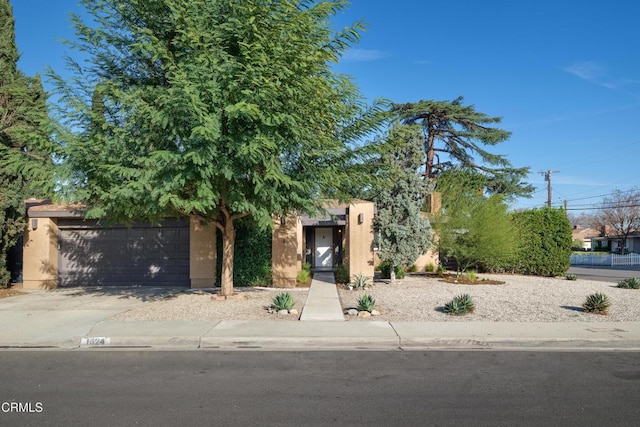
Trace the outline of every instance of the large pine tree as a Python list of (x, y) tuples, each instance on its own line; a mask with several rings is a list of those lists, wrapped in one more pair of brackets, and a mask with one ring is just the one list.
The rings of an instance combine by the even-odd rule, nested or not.
[(518, 168), (512, 166), (505, 156), (489, 152), (485, 147), (494, 146), (510, 138), (510, 132), (494, 126), (502, 121), (500, 117), (492, 117), (476, 110), (473, 105), (463, 105), (463, 98), (459, 97), (452, 101), (443, 101), (425, 100), (414, 103), (394, 104), (391, 112), (405, 124), (421, 126), (425, 135), (424, 150), (424, 175), (427, 182), (436, 177), (444, 170), (453, 166), (457, 166), (474, 170), (486, 177), (487, 190), (507, 196), (530, 196), (533, 190), (532, 186), (522, 181), (530, 169), (526, 167)]
[(6, 263), (7, 252), (17, 241), (19, 235), (23, 232), (25, 223), (24, 200), (29, 197), (40, 197), (48, 195), (53, 185), (51, 153), (52, 145), (49, 136), (49, 121), (46, 106), (46, 98), (39, 76), (27, 77), (16, 67), (19, 56), (15, 41), (15, 30), (12, 8), (8, 0), (0, 0), (0, 286), (7, 286), (10, 278)]

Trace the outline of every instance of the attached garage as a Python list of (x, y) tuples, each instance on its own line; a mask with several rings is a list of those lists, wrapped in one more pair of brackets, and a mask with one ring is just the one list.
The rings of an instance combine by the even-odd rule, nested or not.
[(190, 286), (190, 261), (189, 222), (179, 220), (166, 220), (159, 225), (137, 223), (130, 227), (120, 226), (105, 227), (92, 220), (84, 220), (80, 218), (59, 218), (57, 222), (58, 234), (58, 286)]

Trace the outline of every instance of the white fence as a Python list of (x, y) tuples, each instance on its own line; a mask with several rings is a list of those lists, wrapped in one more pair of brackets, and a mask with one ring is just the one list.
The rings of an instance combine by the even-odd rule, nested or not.
[(571, 254), (570, 261), (571, 265), (585, 265), (618, 266), (635, 266), (640, 265), (640, 254), (632, 254), (624, 255), (595, 253), (593, 254)]
[(621, 255), (612, 254), (612, 258), (611, 263), (612, 266), (633, 266), (640, 265), (640, 254), (631, 253), (633, 254)]
[(570, 265), (596, 265), (611, 266), (612, 258), (610, 254), (596, 253), (590, 253), (586, 254), (572, 254), (570, 258)]

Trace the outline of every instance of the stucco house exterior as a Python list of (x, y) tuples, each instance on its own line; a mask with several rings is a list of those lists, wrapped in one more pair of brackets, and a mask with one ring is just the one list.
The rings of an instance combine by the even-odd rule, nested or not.
[(574, 242), (578, 241), (582, 242), (582, 249), (586, 251), (592, 250), (592, 239), (602, 236), (602, 231), (587, 227), (587, 228), (582, 227), (579, 225), (574, 225), (572, 231), (572, 239)]
[[(129, 227), (119, 226), (104, 226), (93, 220), (86, 220), (81, 206), (62, 206), (43, 201), (31, 200), (27, 202), (28, 224), (24, 237), (23, 256), (23, 287), (28, 288), (53, 288), (61, 286), (82, 286), (93, 285), (116, 286), (161, 286), (212, 287), (216, 285), (216, 227), (185, 219), (168, 219), (159, 224), (136, 223)], [(293, 214), (286, 217), (274, 218), (272, 238), (272, 263), (273, 287), (295, 287), (297, 275), (306, 261), (316, 270), (331, 270), (342, 264), (348, 266), (351, 275), (361, 273), (372, 278), (374, 274), (374, 203), (362, 200), (355, 200), (348, 204), (326, 201), (326, 214), (316, 217)]]

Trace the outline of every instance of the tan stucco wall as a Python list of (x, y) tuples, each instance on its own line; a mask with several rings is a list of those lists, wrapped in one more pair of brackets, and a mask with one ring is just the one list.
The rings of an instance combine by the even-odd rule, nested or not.
[[(438, 245), (437, 241), (438, 237), (432, 229), (433, 234), (431, 247), (428, 252), (418, 257), (418, 258), (414, 263), (420, 272), (425, 271), (425, 267), (432, 263), (436, 269), (439, 264), (439, 255), (437, 249)], [(429, 196), (431, 200), (430, 203), (431, 209), (431, 213), (422, 213), (422, 216), (430, 220), (433, 216), (440, 213), (441, 207), (441, 197), (440, 193), (433, 193)]]
[(425, 254), (421, 255), (414, 263), (418, 268), (418, 271), (425, 271), (425, 268), (430, 264), (432, 264), (434, 268), (437, 268), (439, 261), (439, 257), (437, 253), (431, 250)]
[(272, 275), (274, 287), (296, 287), (296, 278), (302, 267), (302, 249), (303, 227), (297, 216), (293, 214), (286, 217), (285, 225), (282, 225), (280, 217), (274, 218), (273, 224), (272, 245)]
[(192, 288), (202, 288), (215, 286), (216, 280), (216, 263), (217, 259), (216, 240), (216, 227), (212, 224), (203, 224), (198, 220), (191, 220), (190, 225), (190, 279)]
[[(373, 229), (374, 211), (374, 204), (370, 202), (362, 201), (352, 203), (349, 207), (349, 212), (346, 230), (347, 239), (345, 251), (345, 263), (348, 267), (350, 276), (361, 274), (368, 277), (374, 277)], [(363, 222), (359, 223), (358, 218), (361, 213)]]
[(442, 209), (442, 197), (441, 193), (437, 192), (433, 192), (427, 196), (427, 204), (429, 207), (429, 212), (427, 213), (434, 214), (440, 214)]
[[(27, 289), (49, 289), (57, 287), (58, 283), (58, 228), (55, 220), (50, 218), (37, 218), (28, 220), (28, 226), (24, 236), (23, 259), (23, 287)], [(35, 231), (32, 226), (34, 220), (38, 222)]]

